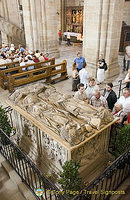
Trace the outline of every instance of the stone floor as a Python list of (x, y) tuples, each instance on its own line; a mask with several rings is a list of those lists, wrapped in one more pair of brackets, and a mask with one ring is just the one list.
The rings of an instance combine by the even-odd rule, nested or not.
[[(72, 67), (73, 61), (76, 56), (78, 51), (80, 51), (82, 54), (82, 44), (73, 43), (71, 46), (67, 46), (66, 41), (65, 43), (63, 40), (62, 45), (59, 46), (60, 56), (60, 58), (56, 59), (56, 63), (58, 63), (64, 60), (68, 61), (67, 62), (68, 79), (57, 83), (54, 85), (57, 89), (65, 93), (69, 94), (74, 95), (74, 92), (71, 91), (72, 85), (72, 76), (71, 78), (72, 71)], [(123, 64), (122, 59), (123, 61), (123, 56), (121, 55), (119, 55), (119, 59), (120, 73), (119, 75), (110, 79), (105, 80), (104, 84), (101, 85), (100, 88), (101, 89), (105, 87), (105, 83), (109, 81), (113, 82), (114, 85), (118, 85), (118, 80), (123, 79), (125, 78), (126, 72), (123, 72)], [(7, 106), (6, 101), (9, 94), (8, 90), (3, 90), (1, 87), (0, 90), (0, 105), (2, 105)], [(118, 86), (113, 89), (117, 92), (117, 96), (118, 94), (118, 90), (119, 86)]]

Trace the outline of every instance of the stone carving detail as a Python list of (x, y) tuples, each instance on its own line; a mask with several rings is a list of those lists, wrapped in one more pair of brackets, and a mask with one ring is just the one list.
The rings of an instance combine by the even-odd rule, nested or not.
[(46, 133), (42, 133), (42, 141), (43, 145), (42, 146), (44, 147), (42, 151), (43, 155), (43, 156), (47, 156), (48, 159), (51, 160), (58, 162), (59, 162), (59, 163), (62, 167), (63, 163), (67, 160), (67, 152), (64, 147), (63, 147), (54, 140), (47, 135)]
[(74, 99), (69, 96), (62, 94), (52, 87), (46, 85), (42, 83), (38, 83), (30, 86), (16, 90), (9, 98), (15, 105), (17, 105), (34, 117), (35, 119), (39, 121), (54, 132), (60, 136), (63, 140), (67, 141), (70, 145), (74, 145), (78, 144), (84, 140), (91, 135), (95, 133), (96, 130), (99, 130), (113, 120), (111, 113), (103, 108), (99, 108), (98, 110), (94, 109), (86, 104), (80, 103)]

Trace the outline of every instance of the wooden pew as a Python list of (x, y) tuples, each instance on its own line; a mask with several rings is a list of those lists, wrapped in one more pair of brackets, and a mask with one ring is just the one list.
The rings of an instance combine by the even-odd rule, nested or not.
[(8, 75), (9, 76), (12, 74), (21, 73), (23, 72), (22, 69), (25, 68), (27, 69), (29, 66), (34, 66), (34, 70), (35, 69), (46, 66), (46, 64), (53, 65), (55, 64), (55, 58), (51, 58), (53, 59), (46, 60), (42, 62), (34, 63), (23, 66), (13, 67), (8, 69), (2, 70), (0, 72), (0, 85), (4, 90), (6, 87), (6, 83), (8, 79)]
[[(55, 81), (67, 78), (67, 64), (65, 60), (63, 62), (58, 64), (47, 66), (32, 70), (8, 76), (8, 86), (9, 92), (12, 92), (14, 88), (22, 85), (26, 84), (43, 79), (45, 79), (46, 84), (47, 83), (51, 83)], [(61, 76), (57, 77), (55, 77), (59, 74)], [(55, 70), (52, 69), (55, 67)]]
[[(0, 68), (5, 67), (7, 67), (7, 69), (12, 68), (18, 66), (19, 66), (19, 62), (17, 61), (18, 62), (14, 62), (2, 64), (1, 63)], [(4, 70), (4, 69), (3, 68), (3, 70)]]

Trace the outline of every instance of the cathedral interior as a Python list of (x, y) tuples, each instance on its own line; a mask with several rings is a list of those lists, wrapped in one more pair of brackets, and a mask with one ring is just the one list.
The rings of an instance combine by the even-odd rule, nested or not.
[[(60, 199), (67, 200), (121, 200), (126, 200), (130, 199), (130, 164), (129, 160), (130, 132), (129, 120), (130, 108), (130, 0), (16, 0), (0, 0), (0, 116), (0, 200), (34, 200), (32, 199), (44, 200)], [(112, 109), (103, 105), (95, 107), (88, 99), (77, 99), (75, 98), (80, 89), (79, 84), (83, 84), (79, 75), (84, 68), (82, 62), (82, 69), (75, 68), (79, 77), (77, 91), (73, 90), (74, 77), (72, 67), (75, 63), (79, 66), (75, 60), (81, 58), (85, 59), (86, 69), (89, 76), (88, 81), (93, 78), (98, 89), (95, 89), (93, 93), (98, 92), (107, 101), (110, 91), (105, 95), (103, 89), (112, 84), (111, 90), (115, 92), (117, 104), (122, 96), (128, 102), (123, 104), (119, 112), (127, 112), (127, 116), (123, 125), (119, 121), (121, 117), (115, 117), (115, 102)], [(75, 161), (81, 163), (78, 172), (84, 184), (76, 184), (76, 174), (67, 180), (66, 176), (70, 176), (68, 171), (65, 175), (61, 186), (58, 181), (61, 172), (65, 170), (64, 164), (68, 162), (67, 168), (69, 169), (71, 161)], [(125, 150), (117, 156), (116, 152), (118, 135), (124, 129), (128, 140), (126, 146), (121, 137), (119, 139)], [(103, 82), (98, 79), (98, 71), (102, 68), (99, 57), (103, 56), (102, 62), (106, 63), (107, 67), (106, 72), (103, 68)], [(11, 130), (10, 137), (6, 137), (6, 127), (6, 122)], [(70, 172), (71, 176), (77, 170), (74, 166), (71, 173), (71, 167)], [(79, 51), (81, 55), (80, 58), (76, 55)], [(3, 115), (8, 118), (7, 123)], [(89, 86), (86, 82), (86, 91)], [(124, 96), (124, 89), (127, 94)], [(23, 66), (22, 62), (26, 62)], [(66, 185), (64, 181), (68, 181)]]

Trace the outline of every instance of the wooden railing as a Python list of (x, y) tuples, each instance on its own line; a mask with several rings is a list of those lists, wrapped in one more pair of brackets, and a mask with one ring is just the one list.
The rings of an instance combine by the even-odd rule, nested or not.
[[(9, 92), (12, 92), (14, 88), (19, 86), (33, 82), (38, 80), (45, 79), (46, 83), (51, 83), (58, 80), (62, 79), (67, 78), (67, 68), (66, 66), (67, 64), (65, 60), (63, 62), (58, 64), (47, 66), (41, 67), (37, 69), (35, 69), (28, 71), (20, 73), (19, 73), (12, 75), (8, 75), (8, 86)], [(60, 76), (59, 77), (55, 76), (57, 75), (60, 74)]]
[(12, 65), (8, 65), (11, 66), (7, 69), (3, 70), (0, 71), (0, 86), (4, 89), (6, 88), (6, 84), (8, 79), (8, 75), (9, 76), (13, 74), (21, 73), (23, 72), (23, 68), (27, 68), (26, 69), (31, 66), (34, 66), (34, 69), (41, 68), (41, 67), (45, 67), (47, 65), (45, 64), (54, 65), (55, 63), (55, 58), (51, 58), (53, 59), (50, 59), (46, 61), (36, 63), (30, 64), (24, 66), (12, 67), (14, 66), (14, 62)]

